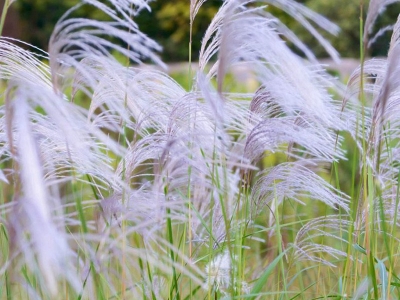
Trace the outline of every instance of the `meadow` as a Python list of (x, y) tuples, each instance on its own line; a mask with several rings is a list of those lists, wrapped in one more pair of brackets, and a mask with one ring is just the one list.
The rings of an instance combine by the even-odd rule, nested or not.
[[(400, 171), (400, 46), (400, 21), (389, 28), (393, 33), (387, 58), (366, 59), (368, 48), (375, 38), (371, 33), (376, 19), (393, 0), (371, 0), (368, 5), (360, 1), (360, 44), (360, 66), (345, 80), (326, 71), (310, 49), (268, 9), (274, 7), (287, 13), (309, 32), (335, 62), (341, 57), (324, 36), (339, 33), (339, 28), (324, 17), (293, 0), (225, 0), (205, 33), (196, 69), (189, 58), (187, 71), (172, 78), (158, 55), (162, 47), (139, 30), (134, 17), (150, 7), (147, 0), (86, 0), (64, 14), (55, 27), (46, 52), (20, 41), (2, 36), (0, 42), (0, 299), (293, 299), (400, 299), (399, 231)], [(188, 26), (192, 27), (205, 0), (191, 0)], [(74, 16), (81, 9), (97, 9), (102, 21)], [(243, 68), (252, 76), (251, 84), (244, 85), (237, 78), (237, 69)], [(15, 1), (5, 0), (0, 26), (0, 33), (9, 7)], [(154, 63), (158, 69), (143, 66)]]

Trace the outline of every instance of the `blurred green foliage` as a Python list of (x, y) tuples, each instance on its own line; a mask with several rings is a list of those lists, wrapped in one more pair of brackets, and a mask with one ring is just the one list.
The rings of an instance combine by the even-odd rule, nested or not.
[[(188, 61), (189, 51), (189, 0), (159, 0), (149, 3), (153, 12), (143, 11), (135, 20), (139, 25), (142, 31), (147, 34), (163, 46), (162, 58), (166, 61)], [(338, 36), (334, 37), (327, 34), (325, 35), (333, 44), (343, 57), (359, 57), (359, 34), (360, 0), (297, 0), (323, 15), (340, 26), (342, 30)], [(46, 50), (50, 34), (56, 22), (68, 8), (79, 2), (79, 0), (17, 0), (14, 4), (19, 11), (23, 35), (22, 39), (27, 42)], [(203, 35), (211, 20), (223, 0), (209, 0), (204, 3), (197, 16), (193, 25), (193, 33), (192, 56), (193, 60), (197, 60)], [(267, 7), (299, 36), (320, 58), (328, 55), (312, 36), (286, 13), (272, 7)], [(386, 12), (379, 17), (375, 28), (381, 28), (396, 21), (397, 16), (400, 11), (400, 3), (390, 5)], [(375, 56), (386, 54), (391, 32), (383, 34), (371, 48), (370, 53)], [(100, 18), (93, 7), (84, 7), (78, 11), (80, 17)], [(368, 1), (365, 1), (365, 11), (368, 6)]]
[[(368, 8), (368, 1), (352, 0), (307, 0), (306, 5), (313, 10), (323, 15), (333, 22), (339, 25), (341, 32), (335, 37), (325, 35), (331, 42), (343, 57), (360, 57), (359, 45), (360, 41), (360, 3), (364, 1), (364, 21), (365, 19), (365, 13)], [(374, 37), (378, 30), (384, 27), (395, 23), (400, 11), (400, 3), (394, 3), (388, 7), (386, 11), (379, 16), (374, 27), (374, 31), (369, 38)], [(369, 54), (373, 56), (386, 56), (392, 31), (387, 31), (370, 47)], [(306, 43), (313, 49), (317, 56), (323, 56), (324, 51), (311, 36), (302, 30), (299, 34)]]
[(77, 3), (77, 0), (65, 0), (61, 1), (55, 0), (18, 0), (12, 5), (16, 6), (20, 16), (20, 23), (22, 36), (21, 39), (42, 49), (47, 50), (48, 41), (54, 27), (59, 18), (72, 6)]
[[(172, 0), (170, 1), (154, 1), (150, 3), (151, 12), (144, 10), (137, 16), (135, 20), (139, 25), (141, 31), (147, 34), (163, 46), (162, 58), (166, 61), (187, 61), (189, 56), (189, 34), (190, 30), (189, 23), (190, 0)], [(23, 40), (40, 48), (47, 50), (48, 41), (54, 27), (59, 18), (70, 8), (80, 2), (77, 0), (19, 0), (14, 4), (19, 12), (23, 35)], [(222, 2), (221, 0), (209, 0), (204, 3), (197, 16), (193, 25), (192, 58), (196, 61), (201, 45), (201, 41), (204, 33), (212, 19)], [(93, 7), (87, 6), (83, 6), (73, 15), (75, 16), (99, 19), (102, 18)]]
[[(152, 12), (143, 11), (136, 20), (143, 32), (147, 34), (162, 45), (164, 50), (161, 56), (167, 61), (188, 61), (189, 55), (189, 42), (190, 28), (189, 24), (190, 4), (190, 0), (174, 0), (172, 1), (155, 1), (151, 3)], [(193, 26), (192, 49), (192, 56), (193, 60), (197, 60), (200, 49), (203, 35), (222, 2), (221, 0), (209, 0), (204, 3), (196, 17)]]

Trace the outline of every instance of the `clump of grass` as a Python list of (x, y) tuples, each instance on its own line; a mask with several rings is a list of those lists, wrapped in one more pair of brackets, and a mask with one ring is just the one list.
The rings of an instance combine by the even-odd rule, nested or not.
[[(139, 68), (145, 58), (165, 68), (156, 53), (162, 48), (140, 31), (133, 18), (143, 9), (150, 9), (146, 0), (101, 2), (89, 0), (71, 9), (57, 24), (49, 43), (49, 52), (25, 50), (32, 46), (4, 37), (0, 38), (0, 77), (5, 86), (0, 109), (1, 253), (2, 296), (7, 298), (138, 299), (309, 299), (323, 297), (342, 299), (355, 298), (394, 298), (399, 297), (397, 269), (399, 184), (398, 157), (398, 23), (395, 27), (387, 60), (367, 60), (350, 78), (347, 90), (321, 67), (312, 53), (290, 30), (268, 12), (267, 5), (274, 5), (288, 13), (313, 34), (335, 60), (338, 55), (317, 29), (337, 33), (338, 27), (295, 1), (247, 1), (225, 1), (204, 35), (198, 71), (189, 70), (189, 92), (163, 72)], [(257, 91), (236, 94), (227, 88), (226, 80), (236, 66), (246, 67), (259, 84)], [(93, 6), (104, 14), (106, 22), (76, 18), (73, 12), (85, 5)], [(393, 1), (371, 1), (364, 32), (368, 32), (381, 8)], [(352, 185), (357, 186), (349, 196), (339, 188), (339, 176), (349, 176)], [(344, 135), (353, 139), (355, 151), (351, 160), (346, 162), (346, 146), (342, 144)], [(203, 1), (191, 1), (191, 26)], [(307, 59), (295, 54), (282, 39), (292, 41)], [(339, 165), (350, 163), (353, 175), (340, 174)], [(120, 64), (116, 57), (126, 57), (131, 64)], [(367, 50), (366, 34), (360, 48)], [(342, 95), (344, 100), (335, 99), (333, 95)]]

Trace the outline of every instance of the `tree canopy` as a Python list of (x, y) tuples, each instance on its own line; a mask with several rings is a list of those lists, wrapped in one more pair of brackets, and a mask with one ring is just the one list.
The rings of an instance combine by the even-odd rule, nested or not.
[[(189, 53), (189, 0), (165, 0), (150, 2), (152, 12), (144, 11), (134, 20), (139, 24), (141, 31), (147, 34), (163, 46), (162, 58), (166, 61), (187, 61)], [(68, 8), (79, 2), (78, 0), (67, 0), (63, 1), (53, 0), (18, 0), (14, 4), (19, 14), (22, 35), (21, 39), (43, 49), (47, 49), (49, 37), (56, 22)], [(337, 50), (345, 57), (359, 57), (359, 44), (360, 0), (298, 0), (340, 26), (341, 30), (338, 36), (327, 36)], [(196, 61), (204, 32), (221, 3), (221, 0), (208, 0), (202, 6), (193, 24), (192, 57)], [(328, 56), (323, 49), (311, 35), (284, 12), (272, 7), (267, 7), (267, 10), (274, 10), (274, 14), (283, 19), (287, 25), (291, 29), (320, 57)], [(394, 23), (400, 10), (400, 4), (392, 4), (388, 9), (378, 20), (375, 28), (381, 28), (386, 25)], [(390, 30), (378, 38), (370, 50), (370, 55), (386, 55), (390, 34)], [(79, 11), (79, 17), (99, 17), (94, 10), (83, 7)], [(365, 2), (365, 10), (367, 9), (368, 1)]]

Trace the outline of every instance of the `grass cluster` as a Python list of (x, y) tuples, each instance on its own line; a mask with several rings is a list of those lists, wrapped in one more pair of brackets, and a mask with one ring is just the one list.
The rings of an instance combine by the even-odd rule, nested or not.
[[(365, 21), (360, 26), (364, 38), (360, 41), (361, 65), (350, 77), (347, 86), (324, 70), (308, 47), (268, 11), (269, 5), (285, 11), (309, 31), (336, 61), (340, 57), (319, 31), (337, 34), (339, 28), (294, 0), (229, 0), (223, 2), (203, 38), (198, 69), (189, 68), (184, 88), (165, 73), (137, 67), (150, 60), (161, 67), (166, 67), (157, 55), (160, 46), (140, 31), (134, 20), (139, 11), (149, 8), (146, 0), (85, 0), (67, 13), (56, 25), (50, 40), (48, 53), (7, 37), (0, 37), (0, 76), (2, 87), (0, 116), (0, 299), (387, 299), (400, 298), (399, 232), (400, 172), (399, 22), (393, 26), (393, 36), (387, 58), (364, 60), (371, 39), (370, 32), (377, 17), (391, 1), (370, 1)], [(239, 67), (250, 73), (258, 87), (242, 91), (232, 74)], [(74, 12), (87, 6), (106, 16), (107, 22), (74, 17)], [(191, 0), (190, 27), (205, 0)], [(1, 25), (12, 1), (5, 0)], [(361, 20), (364, 7), (361, 2)]]

